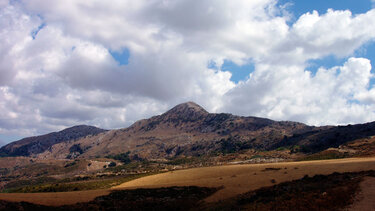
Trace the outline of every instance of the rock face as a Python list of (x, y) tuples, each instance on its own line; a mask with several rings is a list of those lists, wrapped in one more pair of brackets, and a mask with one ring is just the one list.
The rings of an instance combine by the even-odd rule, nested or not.
[(27, 156), (44, 152), (52, 146), (59, 143), (74, 140), (85, 137), (91, 135), (95, 135), (107, 131), (102, 129), (91, 126), (81, 125), (76, 126), (62, 130), (62, 131), (50, 133), (45, 135), (26, 138), (20, 140), (15, 142), (13, 142), (0, 148), (0, 155), (5, 156)]

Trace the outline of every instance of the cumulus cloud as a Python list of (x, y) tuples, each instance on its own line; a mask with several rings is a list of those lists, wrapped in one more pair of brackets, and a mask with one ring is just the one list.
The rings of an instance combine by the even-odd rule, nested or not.
[[(42, 0), (4, 1), (0, 2), (0, 79), (0, 133), (16, 133), (20, 135), (33, 135), (51, 131), (78, 124), (91, 124), (105, 128), (117, 128), (126, 127), (136, 120), (158, 114), (178, 103), (194, 100), (212, 112), (229, 112), (244, 115), (256, 115), (281, 120), (295, 120), (317, 125), (326, 124), (356, 123), (374, 120), (375, 91), (368, 82), (372, 77), (370, 61), (365, 58), (354, 58), (353, 52), (375, 38), (375, 10), (354, 16), (348, 11), (328, 10), (326, 14), (307, 13), (298, 18), (292, 25), (288, 25), (289, 15), (285, 8), (278, 5), (276, 0), (233, 1), (225, 0), (220, 1), (210, 0), (197, 1), (179, 0), (132, 1), (114, 0), (110, 4), (100, 1), (57, 0), (52, 2)], [(256, 69), (247, 79), (236, 84), (230, 80), (232, 73), (220, 70), (225, 59), (240, 65), (252, 61)], [(307, 69), (309, 60), (323, 58), (330, 55), (344, 58), (349, 57), (345, 64), (329, 69), (320, 68), (315, 74)], [(120, 66), (109, 52), (129, 50), (129, 64)], [(219, 67), (216, 71), (207, 67), (212, 61)]]
[[(225, 97), (227, 103), (223, 109), (243, 115), (251, 114), (281, 120), (294, 120), (316, 125), (357, 123), (370, 121), (374, 120), (374, 106), (372, 102), (374, 92), (369, 83), (372, 77), (370, 60), (362, 58), (349, 58), (344, 65), (327, 70), (321, 67), (315, 74), (305, 68), (310, 59), (324, 58), (329, 55), (334, 55), (338, 57), (345, 57), (352, 54), (357, 49), (365, 43), (374, 40), (375, 34), (370, 22), (375, 19), (375, 10), (353, 17), (350, 11), (338, 11), (328, 10), (326, 14), (320, 16), (316, 11), (302, 15), (291, 27), (286, 38), (271, 50), (269, 56), (262, 57), (256, 66), (256, 70), (249, 79), (228, 92)], [(362, 31), (362, 27), (367, 28)]]
[[(371, 111), (374, 107), (371, 105), (366, 105), (358, 102), (364, 101), (362, 96), (371, 94), (373, 90), (368, 90), (369, 81), (372, 76), (371, 72), (371, 65), (369, 60), (361, 58), (351, 58), (342, 66), (329, 69), (320, 68), (314, 76), (309, 71), (304, 71), (303, 67), (277, 66), (262, 66), (245, 82), (230, 91), (226, 95), (226, 101), (231, 103), (226, 104), (226, 110), (235, 110), (236, 113), (243, 115), (250, 113), (254, 115), (267, 117), (280, 120), (286, 120), (286, 119), (304, 122), (316, 125), (331, 124), (342, 124), (346, 123), (372, 121), (375, 117), (375, 114)], [(236, 105), (242, 105), (240, 108)]]

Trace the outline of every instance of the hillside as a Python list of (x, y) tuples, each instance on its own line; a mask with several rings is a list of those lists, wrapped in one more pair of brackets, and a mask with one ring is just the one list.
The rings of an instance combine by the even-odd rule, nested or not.
[(91, 126), (81, 125), (76, 126), (62, 130), (62, 131), (50, 133), (45, 135), (38, 136), (25, 138), (15, 142), (6, 145), (0, 148), (0, 156), (28, 156), (38, 154), (44, 152), (52, 146), (59, 143), (74, 140), (91, 135), (95, 135), (107, 131), (102, 129)]
[[(58, 132), (36, 137), (27, 138), (4, 146), (0, 150), (3, 155), (15, 156), (19, 155), (26, 156), (31, 156), (42, 159), (73, 159), (78, 158), (89, 159), (126, 153), (130, 160), (163, 160), (184, 157), (218, 156), (241, 152), (251, 157), (260, 152), (287, 150), (285, 157), (289, 158), (291, 154), (296, 153), (305, 154), (318, 153), (331, 148), (338, 148), (345, 144), (368, 138), (375, 135), (375, 122), (363, 124), (343, 126), (333, 126), (315, 127), (296, 122), (284, 121), (274, 121), (269, 119), (254, 117), (245, 117), (224, 113), (210, 113), (195, 103), (188, 102), (175, 106), (163, 114), (139, 121), (127, 128), (107, 131), (89, 126), (77, 126)], [(356, 151), (361, 151), (358, 146)]]
[(90, 126), (77, 126), (46, 135), (27, 138), (8, 144), (0, 149), (3, 156), (0, 160), (0, 191), (20, 192), (63, 191), (90, 190), (109, 187), (120, 182), (124, 179), (173, 170), (207, 166), (220, 166), (224, 164), (238, 164), (273, 163), (282, 161), (305, 160), (317, 160), (337, 158), (362, 157), (370, 157), (375, 155), (375, 122), (371, 123), (343, 126), (333, 126), (315, 127), (296, 122), (284, 121), (274, 121), (269, 119), (254, 117), (245, 117), (222, 113), (210, 113), (191, 101), (175, 106), (163, 114), (139, 121), (127, 128), (108, 131)]
[(190, 156), (213, 155), (224, 153), (230, 153), (248, 149), (264, 150), (270, 148), (284, 139), (284, 137), (289, 137), (295, 134), (301, 134), (316, 128), (295, 122), (278, 122), (267, 119), (254, 117), (242, 117), (224, 113), (215, 114), (209, 113), (198, 105), (192, 102), (188, 102), (176, 106), (165, 113), (148, 119), (138, 121), (128, 128), (118, 130), (114, 130), (78, 140), (70, 143), (66, 142), (54, 145), (50, 150), (38, 155), (42, 159), (55, 158), (68, 158), (73, 157), (90, 158), (102, 156), (119, 154), (130, 151), (130, 157), (136, 159), (159, 159), (172, 158), (180, 156)]
[(332, 127), (326, 128), (322, 128), (318, 130), (311, 131), (301, 134), (295, 134), (291, 137), (286, 138), (283, 143), (279, 143), (274, 147), (287, 146), (298, 146), (300, 147), (299, 151), (306, 153), (314, 153), (319, 152), (326, 149), (334, 147), (338, 147), (349, 142), (362, 139), (369, 138), (371, 139), (375, 134), (375, 122), (371, 122), (371, 123), (352, 125)]

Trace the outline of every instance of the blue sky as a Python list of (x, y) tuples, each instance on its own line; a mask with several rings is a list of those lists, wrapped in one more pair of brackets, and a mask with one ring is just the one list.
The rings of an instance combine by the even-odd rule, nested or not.
[(1, 146), (1, 145), (9, 142), (19, 140), (23, 138), (22, 136), (12, 135), (4, 135), (0, 134), (0, 148)]
[(289, 3), (290, 4), (289, 9), (293, 13), (296, 18), (308, 12), (315, 10), (319, 12), (319, 14), (325, 14), (328, 9), (341, 10), (350, 10), (353, 14), (357, 14), (364, 13), (368, 11), (372, 8), (372, 4), (371, 0), (316, 0), (312, 1), (304, 0), (280, 0), (279, 3), (281, 5)]
[(121, 49), (123, 50), (113, 51), (109, 50), (110, 53), (113, 58), (117, 61), (120, 66), (125, 65), (127, 65), (129, 61), (130, 53), (128, 49)]

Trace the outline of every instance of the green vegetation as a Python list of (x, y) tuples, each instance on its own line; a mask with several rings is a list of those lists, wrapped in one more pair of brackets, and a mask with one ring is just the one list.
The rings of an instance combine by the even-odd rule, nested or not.
[(0, 152), (0, 158), (3, 157), (9, 157), (9, 155), (5, 152)]
[(105, 172), (120, 173), (118, 172), (128, 171), (132, 172), (143, 171), (148, 171), (148, 172), (157, 170), (157, 168), (153, 165), (157, 164), (155, 162), (145, 161), (135, 161), (122, 165), (118, 165), (111, 167), (112, 166), (107, 166), (110, 168), (105, 169)]
[(338, 152), (336, 151), (324, 151), (326, 152), (322, 152), (306, 156), (298, 160), (299, 161), (319, 160), (339, 159), (350, 157), (347, 154)]
[(129, 150), (128, 152), (115, 155), (109, 155), (105, 157), (108, 158), (112, 159), (117, 160), (125, 164), (127, 164), (131, 162), (131, 160), (129, 156), (130, 152)]
[(284, 147), (280, 147), (275, 150), (277, 151), (284, 151), (288, 149)]
[(78, 152), (80, 154), (84, 153), (83, 152), (83, 150), (80, 145), (81, 144), (75, 144), (69, 148), (69, 152), (71, 153)]
[(58, 164), (48, 163), (40, 163), (34, 162), (36, 163), (31, 163), (27, 165), (19, 166), (15, 166), (11, 169), (9, 170), (13, 173), (10, 174), (16, 174), (25, 177), (33, 178), (47, 175), (62, 174), (70, 172), (76, 170), (78, 167), (78, 165), (75, 165), (64, 168), (61, 167), (64, 167)]
[(56, 182), (58, 180), (51, 177), (39, 177), (39, 178), (27, 180), (15, 180), (10, 182), (5, 185), (3, 192), (8, 192), (8, 190), (15, 189), (17, 189), (21, 187), (31, 186), (35, 186), (43, 184)]
[(194, 157), (187, 158), (185, 157), (181, 157), (183, 158), (178, 158), (165, 162), (165, 164), (170, 165), (181, 165), (194, 163), (200, 160), (198, 159), (200, 158)]
[(236, 137), (229, 137), (226, 139), (222, 139), (219, 141), (220, 145), (220, 149), (219, 149), (221, 153), (226, 154), (234, 153), (243, 150), (250, 149), (254, 147), (251, 142), (247, 141), (243, 141), (239, 140), (238, 141)]
[(291, 147), (291, 151), (292, 153), (296, 153), (300, 151), (301, 147), (299, 145), (295, 145)]

